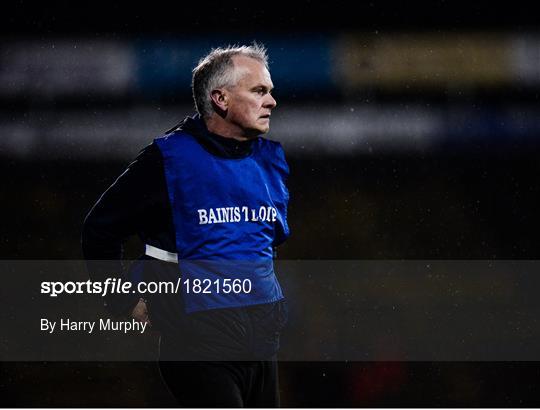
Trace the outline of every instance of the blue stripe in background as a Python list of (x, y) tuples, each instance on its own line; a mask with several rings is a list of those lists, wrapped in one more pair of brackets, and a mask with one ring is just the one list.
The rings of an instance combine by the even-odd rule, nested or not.
[[(223, 37), (218, 43), (215, 39), (185, 39), (143, 40), (135, 42), (136, 68), (136, 84), (139, 91), (148, 95), (161, 95), (168, 92), (174, 92), (189, 96), (191, 80), (191, 71), (201, 57), (205, 55), (211, 48), (231, 44), (251, 44), (255, 38), (267, 46), (269, 55), (272, 78), (278, 92), (297, 93), (304, 93), (316, 91), (327, 91), (335, 89), (332, 77), (332, 39), (319, 35), (309, 36), (305, 35), (291, 39), (261, 36), (247, 37), (236, 37), (228, 35)], [(274, 60), (280, 64), (273, 64)]]

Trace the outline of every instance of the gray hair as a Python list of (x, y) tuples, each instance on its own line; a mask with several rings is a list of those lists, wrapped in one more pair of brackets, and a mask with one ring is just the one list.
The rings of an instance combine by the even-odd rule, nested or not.
[(233, 69), (234, 67), (233, 56), (243, 56), (252, 58), (259, 61), (268, 69), (268, 58), (266, 48), (262, 45), (254, 42), (251, 46), (229, 46), (225, 48), (215, 48), (211, 50), (209, 54), (204, 57), (199, 61), (197, 66), (193, 69), (192, 88), (193, 97), (197, 111), (203, 118), (208, 118), (213, 112), (211, 97), (211, 92), (217, 88), (228, 86), (234, 86), (239, 80), (238, 76)]

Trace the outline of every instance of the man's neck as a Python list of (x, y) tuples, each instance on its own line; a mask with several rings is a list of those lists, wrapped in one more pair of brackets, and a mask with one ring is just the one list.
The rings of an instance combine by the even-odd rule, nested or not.
[(225, 121), (219, 116), (214, 115), (209, 118), (203, 119), (209, 132), (213, 133), (226, 138), (231, 138), (240, 141), (246, 141), (250, 139), (242, 134), (242, 131)]

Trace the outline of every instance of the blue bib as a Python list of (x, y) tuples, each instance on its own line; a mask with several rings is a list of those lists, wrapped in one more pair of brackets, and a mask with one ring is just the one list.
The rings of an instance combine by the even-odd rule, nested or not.
[(177, 131), (155, 140), (161, 151), (176, 235), (176, 244), (182, 281), (182, 293), (184, 297), (186, 312), (269, 303), (282, 299), (283, 295), (273, 269), (273, 247), (284, 241), (289, 235), (289, 229), (286, 221), (288, 196), (285, 180), (288, 174), (288, 167), (280, 144), (263, 138), (254, 140), (252, 154), (247, 157), (238, 159), (221, 158), (206, 151), (191, 134)]

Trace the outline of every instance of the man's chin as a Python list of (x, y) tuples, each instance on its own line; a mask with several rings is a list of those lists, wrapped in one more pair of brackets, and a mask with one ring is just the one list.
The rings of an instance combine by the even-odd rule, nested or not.
[(266, 133), (269, 131), (270, 127), (270, 118), (260, 118), (260, 120), (258, 123), (256, 128), (259, 130), (259, 133)]
[(259, 132), (259, 134), (265, 134), (269, 132), (270, 128), (269, 123), (268, 125), (260, 127), (258, 130)]
[(263, 134), (265, 134), (269, 132), (270, 128), (269, 126), (260, 126), (249, 130), (249, 132), (247, 134), (248, 138), (255, 138), (260, 135)]

